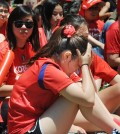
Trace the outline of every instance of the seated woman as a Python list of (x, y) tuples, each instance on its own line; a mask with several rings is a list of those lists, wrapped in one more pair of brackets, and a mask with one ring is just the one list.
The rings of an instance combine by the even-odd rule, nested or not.
[[(19, 79), (16, 83), (12, 92), (9, 103), (8, 124), (8, 132), (11, 134), (24, 134), (22, 133), (31, 134), (37, 134), (35, 133), (44, 134), (65, 134), (69, 132), (70, 127), (74, 124), (74, 120), (78, 112), (81, 111), (84, 117), (91, 122), (108, 133), (119, 133), (120, 127), (114, 122), (112, 117), (100, 100), (95, 92), (95, 88), (91, 76), (90, 72), (89, 67), (91, 63), (91, 46), (85, 38), (79, 34), (72, 25), (67, 25), (61, 28), (54, 32), (47, 45), (45, 45), (37, 55), (30, 60), (29, 65), (33, 64)], [(78, 83), (73, 81), (69, 76), (80, 68), (82, 72), (82, 77), (83, 81)], [(76, 126), (76, 132), (80, 131), (80, 128)]]
[[(3, 102), (4, 100), (4, 96), (5, 98), (11, 95), (11, 92), (15, 83), (19, 78), (20, 75), (26, 71), (28, 67), (27, 67), (26, 63), (31, 57), (35, 55), (39, 49), (40, 47), (39, 41), (38, 26), (37, 22), (36, 17), (33, 11), (30, 7), (26, 6), (18, 6), (12, 11), (8, 19), (7, 28), (7, 41), (6, 46), (7, 44), (9, 48), (14, 54), (14, 59), (11, 66), (5, 66), (4, 69), (7, 68), (8, 72), (5, 72), (7, 76), (6, 79), (4, 78), (0, 88), (0, 97), (3, 97)], [(9, 49), (2, 49), (2, 53), (4, 51), (6, 54), (8, 50)], [(7, 124), (7, 114), (5, 116), (5, 120), (4, 120)], [(3, 61), (3, 60), (4, 59), (0, 60)]]
[[(92, 74), (95, 82), (96, 91), (98, 95), (109, 111), (112, 113), (116, 112), (119, 108), (120, 94), (120, 75), (109, 66), (107, 62), (106, 62), (96, 54), (94, 52), (92, 56), (93, 57), (92, 60), (90, 67), (91, 71)], [(94, 40), (90, 40), (89, 35), (87, 24), (85, 20), (82, 16), (76, 15), (68, 15), (61, 21), (60, 25), (62, 26), (68, 24), (72, 24), (76, 29), (77, 32), (78, 30), (80, 34), (85, 36), (90, 42)], [(78, 113), (79, 119), (80, 120), (76, 119), (77, 125), (78, 123), (80, 127), (81, 126), (87, 131), (96, 131), (100, 130), (98, 129), (90, 123), (84, 118), (80, 118), (80, 116)], [(104, 90), (100, 90), (101, 84), (101, 79), (104, 83), (105, 82), (109, 83), (110, 86), (108, 88), (104, 88)], [(82, 73), (81, 71), (77, 71), (77, 73), (80, 77), (82, 81)], [(74, 76), (75, 75), (70, 76), (73, 78)], [(118, 112), (117, 115), (119, 115), (120, 115)], [(75, 79), (77, 78), (76, 76)], [(114, 116), (116, 116), (115, 114)], [(119, 116), (118, 117), (119, 120)]]

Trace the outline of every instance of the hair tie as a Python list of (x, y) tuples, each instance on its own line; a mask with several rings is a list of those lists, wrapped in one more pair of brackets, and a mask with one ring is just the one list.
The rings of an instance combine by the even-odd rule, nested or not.
[(63, 33), (65, 37), (69, 38), (73, 37), (71, 36), (76, 32), (74, 27), (71, 25), (66, 25), (63, 29)]

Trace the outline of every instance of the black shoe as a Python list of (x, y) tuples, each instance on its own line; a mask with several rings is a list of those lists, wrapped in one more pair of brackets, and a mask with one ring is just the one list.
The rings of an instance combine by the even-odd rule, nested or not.
[(112, 134), (120, 134), (120, 131), (116, 129), (113, 129)]

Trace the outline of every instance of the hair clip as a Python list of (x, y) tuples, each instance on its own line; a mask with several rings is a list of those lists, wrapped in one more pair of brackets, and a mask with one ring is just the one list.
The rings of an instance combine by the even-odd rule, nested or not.
[(66, 25), (63, 29), (63, 33), (65, 37), (70, 38), (71, 38), (74, 33), (76, 32), (74, 26), (70, 25)]

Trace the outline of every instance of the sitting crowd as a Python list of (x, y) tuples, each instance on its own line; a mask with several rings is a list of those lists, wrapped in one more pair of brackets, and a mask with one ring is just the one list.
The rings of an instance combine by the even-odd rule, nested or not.
[(13, 6), (6, 0), (1, 0), (0, 3), (0, 134), (63, 134), (76, 133), (103, 132), (115, 134), (120, 134), (120, 0), (39, 0), (35, 4), (25, 1), (19, 5)]

